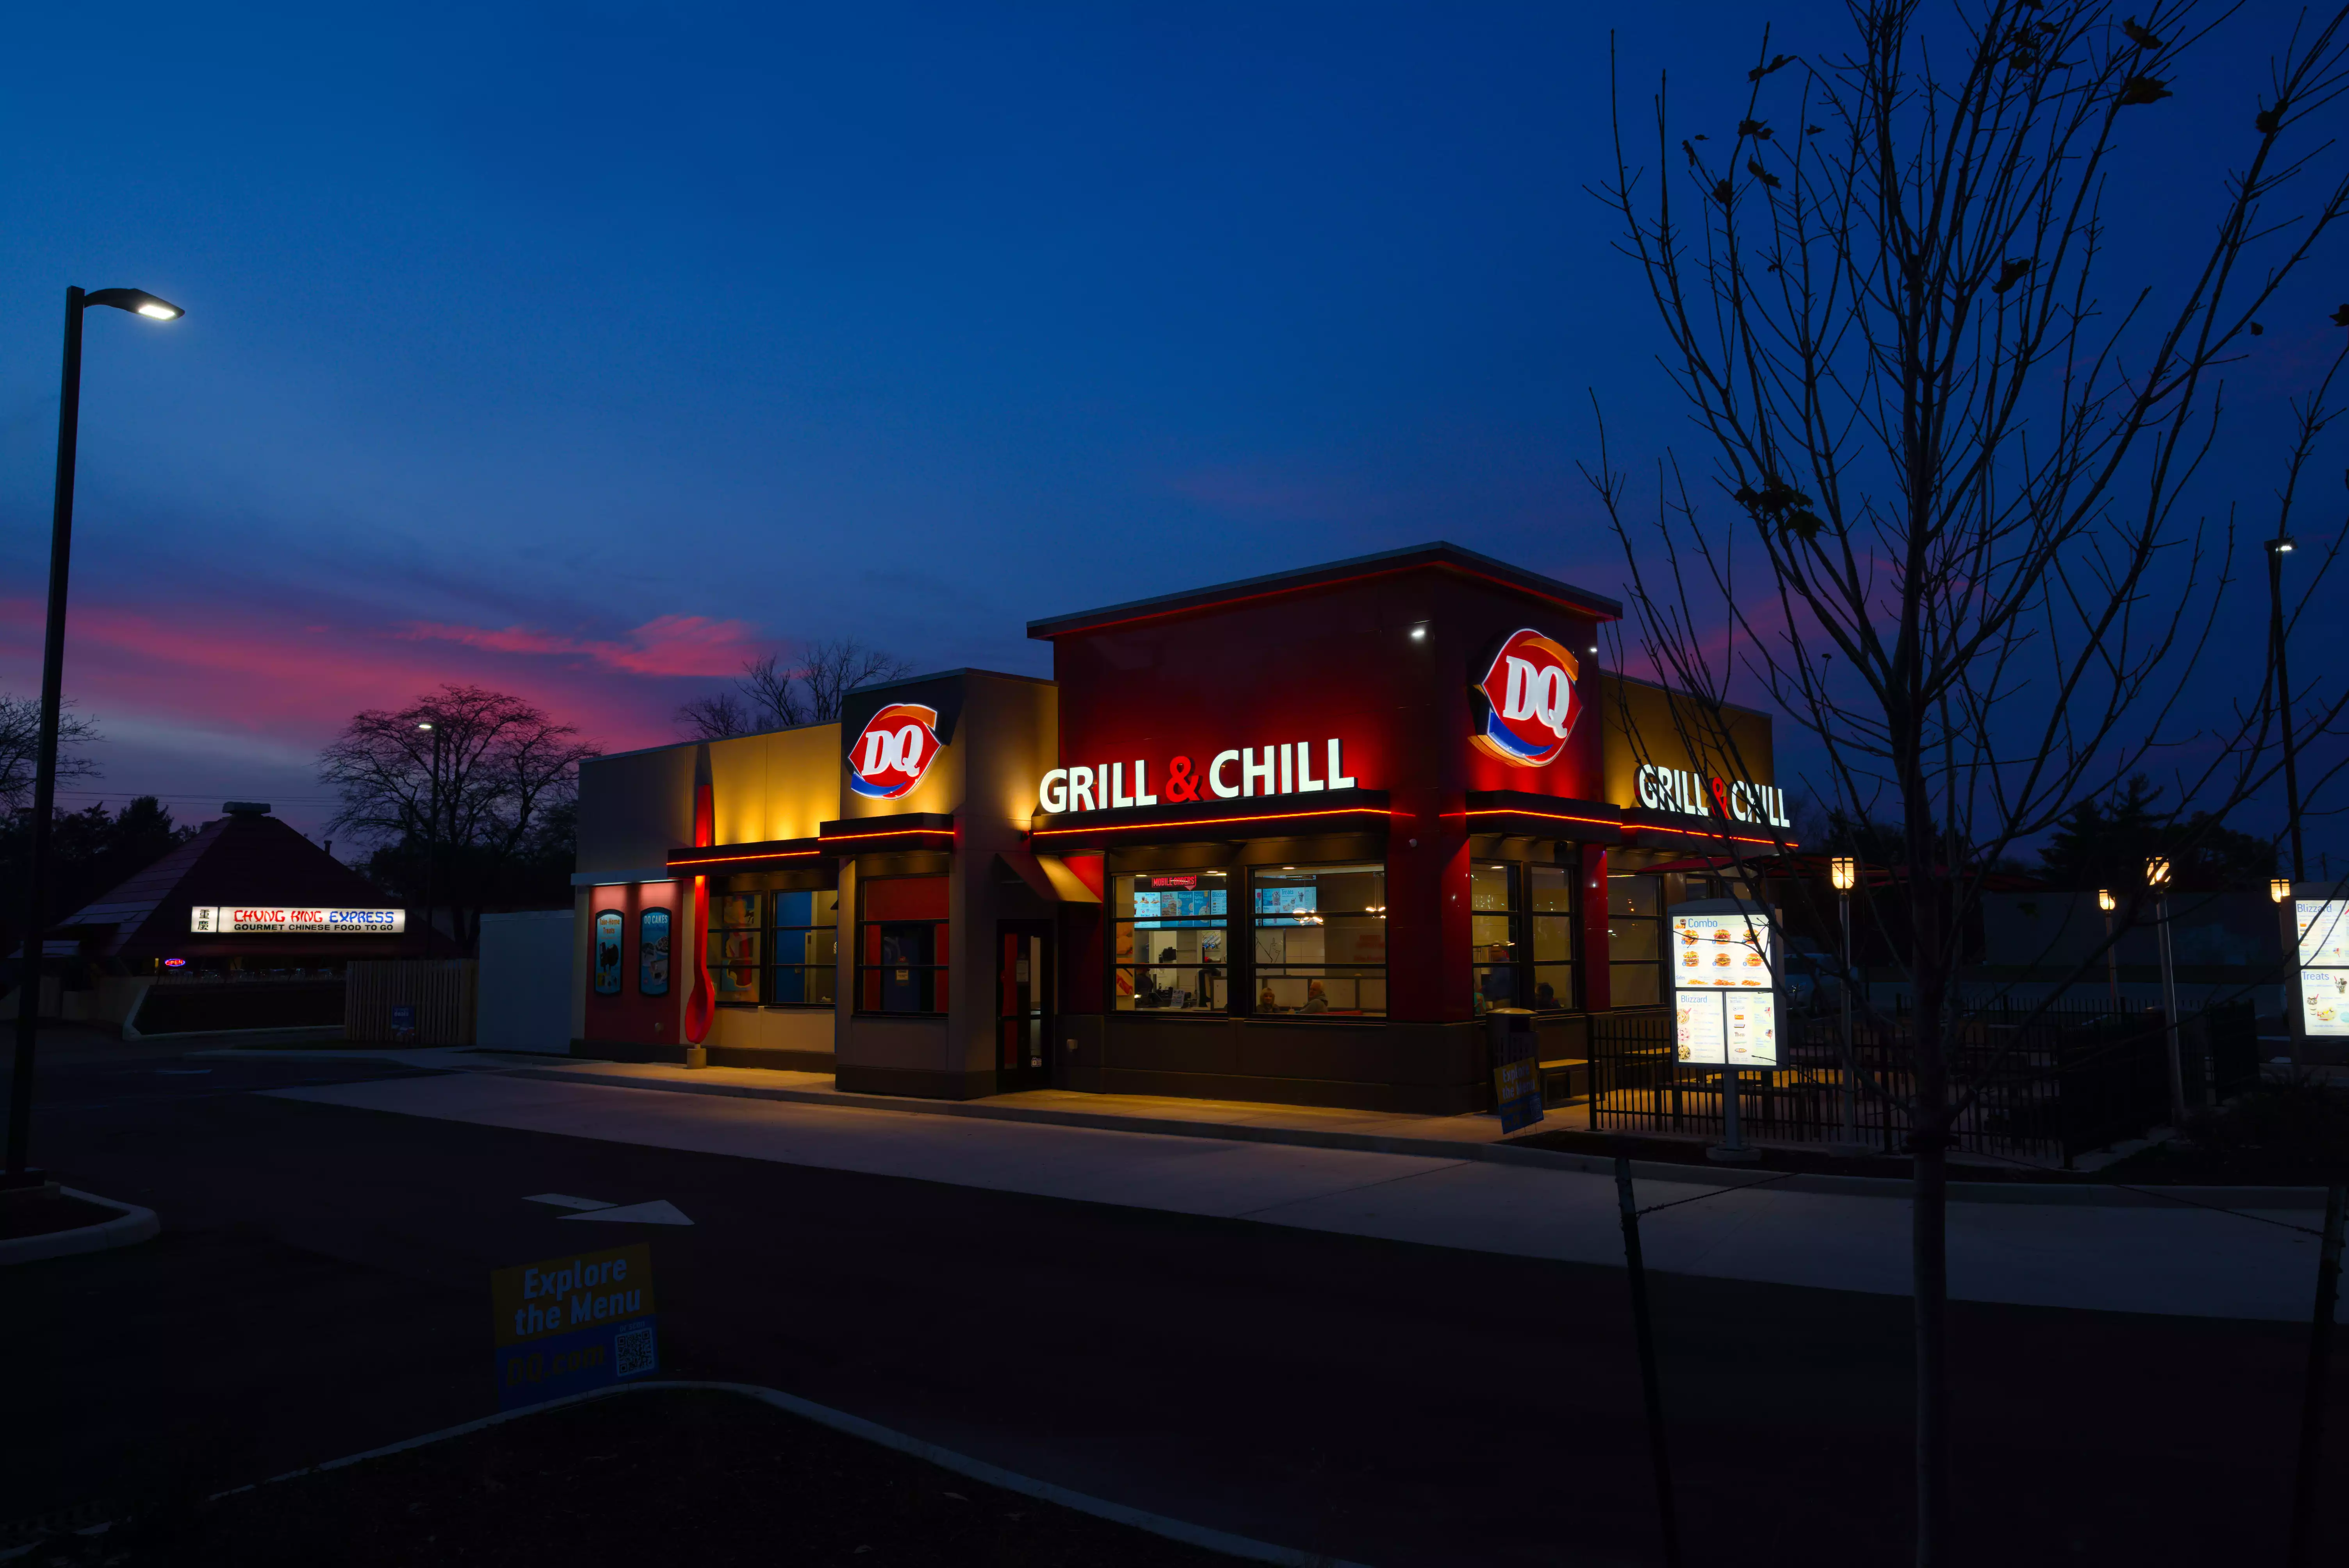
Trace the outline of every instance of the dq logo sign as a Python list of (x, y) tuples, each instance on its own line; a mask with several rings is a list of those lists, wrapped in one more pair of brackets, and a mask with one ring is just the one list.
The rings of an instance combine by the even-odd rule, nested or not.
[(1560, 756), (1581, 707), (1575, 687), (1579, 665), (1570, 652), (1557, 642), (1531, 629), (1519, 629), (1506, 639), (1475, 687), (1485, 714), (1472, 743), (1485, 752), (1513, 765), (1529, 768), (1547, 767)]
[(850, 788), (860, 796), (893, 800), (908, 793), (923, 779), (940, 747), (936, 732), (938, 712), (930, 707), (911, 703), (888, 705), (876, 713), (850, 748), (848, 758), (851, 772)]

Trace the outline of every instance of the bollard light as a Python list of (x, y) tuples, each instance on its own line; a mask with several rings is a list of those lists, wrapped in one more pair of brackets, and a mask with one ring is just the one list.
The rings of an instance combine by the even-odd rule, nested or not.
[(2292, 884), (2288, 879), (2277, 878), (2271, 881), (2270, 887), (2271, 901), (2278, 904), (2282, 904), (2291, 901), (2292, 894)]
[(1856, 861), (1854, 858), (1846, 856), (1832, 857), (1830, 863), (1830, 874), (1832, 886), (1838, 892), (1849, 892), (1856, 886)]
[(2097, 894), (2097, 900), (2100, 910), (2107, 913), (2114, 912), (2117, 906), (2117, 902), (2113, 892), (2108, 890), (2099, 889)]
[(2158, 891), (2165, 890), (2171, 880), (2171, 862), (2167, 857), (2154, 856), (2147, 859), (2146, 864), (2146, 878), (2148, 888)]

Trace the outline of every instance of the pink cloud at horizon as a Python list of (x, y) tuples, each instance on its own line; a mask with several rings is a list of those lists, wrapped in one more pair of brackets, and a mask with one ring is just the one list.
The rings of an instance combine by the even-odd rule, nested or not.
[[(310, 748), (321, 744), (362, 708), (397, 707), (446, 682), (474, 683), (512, 692), (535, 702), (607, 749), (624, 749), (676, 739), (670, 715), (683, 695), (677, 679), (734, 674), (756, 646), (742, 624), (688, 615), (660, 616), (618, 640), (569, 639), (525, 631), (437, 624), (419, 634), (416, 623), (330, 624), (187, 606), (97, 604), (76, 605), (68, 621), (66, 693), (103, 728), (109, 715), (218, 733), (224, 751), (246, 735)], [(0, 681), (27, 696), (36, 688), (43, 605), (31, 598), (0, 599)]]
[(657, 676), (730, 676), (738, 672), (746, 659), (755, 656), (760, 645), (742, 621), (714, 621), (699, 615), (663, 615), (631, 630), (629, 642), (571, 638), (526, 627), (484, 628), (429, 622), (409, 622), (395, 634), (406, 640), (450, 641), (492, 652), (536, 655), (583, 655), (610, 668), (632, 675)]

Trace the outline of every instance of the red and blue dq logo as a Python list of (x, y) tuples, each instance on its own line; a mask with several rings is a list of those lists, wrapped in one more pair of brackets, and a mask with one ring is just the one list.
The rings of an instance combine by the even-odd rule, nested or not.
[(909, 703), (889, 705), (876, 712), (849, 749), (850, 788), (862, 796), (892, 800), (905, 796), (922, 781), (940, 747), (936, 729), (939, 713), (931, 707)]
[(1471, 740), (1478, 748), (1516, 767), (1547, 767), (1562, 754), (1581, 707), (1576, 689), (1579, 664), (1564, 645), (1532, 629), (1519, 629), (1504, 641), (1474, 689), (1482, 699), (1484, 718)]

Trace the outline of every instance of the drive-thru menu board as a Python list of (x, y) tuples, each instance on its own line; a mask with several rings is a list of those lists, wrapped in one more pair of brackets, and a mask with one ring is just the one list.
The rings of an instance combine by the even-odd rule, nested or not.
[(2349, 900), (2302, 900), (2294, 902), (2299, 944), (2299, 977), (2303, 1034), (2308, 1037), (2349, 1035)]
[(1672, 906), (1669, 913), (1678, 1060), (1691, 1064), (1763, 1068), (1775, 1068), (1779, 1061), (1775, 944), (1770, 914), (1758, 907), (1723, 898)]

